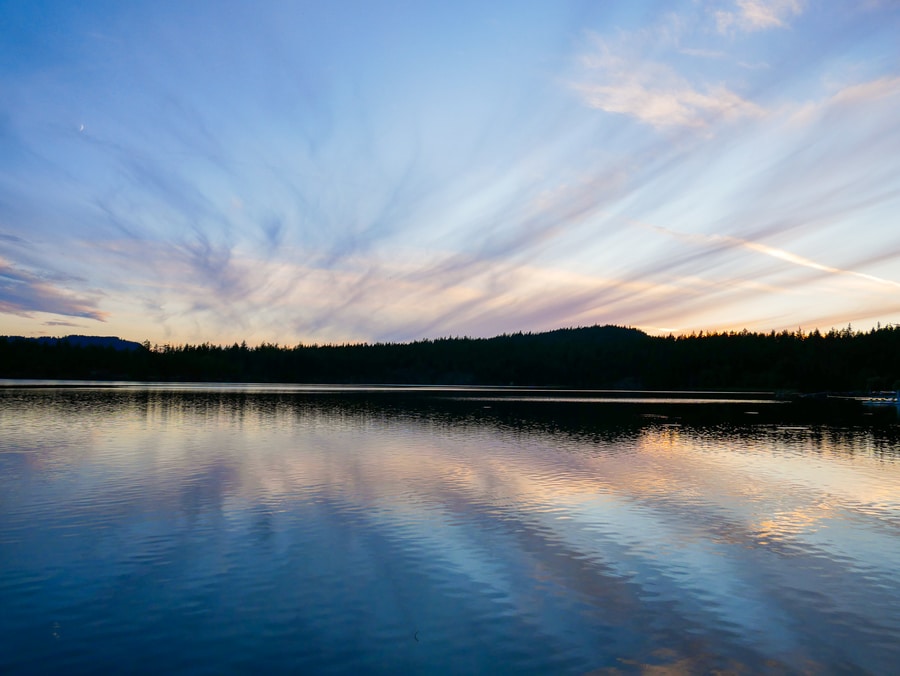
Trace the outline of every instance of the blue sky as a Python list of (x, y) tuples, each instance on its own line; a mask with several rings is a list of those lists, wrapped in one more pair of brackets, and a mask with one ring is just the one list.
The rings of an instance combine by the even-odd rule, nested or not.
[(98, 334), (173, 343), (400, 341), (610, 323), (637, 327), (654, 334), (698, 330), (868, 327), (900, 320), (900, 7), (895, 1), (734, 0), (667, 2), (553, 2), (0, 2), (0, 335)]

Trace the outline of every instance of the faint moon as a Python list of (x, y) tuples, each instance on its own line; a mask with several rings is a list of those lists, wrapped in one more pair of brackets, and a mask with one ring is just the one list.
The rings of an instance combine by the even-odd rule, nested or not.
[(79, 128), (79, 132), (82, 133), (84, 130), (84, 126), (82, 123)]

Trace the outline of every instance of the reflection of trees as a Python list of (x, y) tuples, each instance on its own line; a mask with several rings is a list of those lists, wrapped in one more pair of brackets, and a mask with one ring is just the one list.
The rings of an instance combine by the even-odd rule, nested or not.
[(763, 334), (747, 332), (714, 333), (677, 337), (652, 337), (633, 329), (607, 326), (505, 335), (489, 339), (449, 338), (401, 344), (319, 345), (289, 347), (267, 344), (249, 348), (246, 343), (220, 346), (210, 344), (149, 346), (120, 351), (111, 346), (74, 345), (64, 340), (54, 343), (12, 338), (0, 339), (0, 378), (74, 378), (167, 381), (232, 381), (243, 382), (552, 385), (633, 389), (747, 388), (818, 390), (870, 390), (895, 389), (900, 381), (900, 327), (890, 326), (860, 333), (847, 329), (825, 333), (784, 332)]

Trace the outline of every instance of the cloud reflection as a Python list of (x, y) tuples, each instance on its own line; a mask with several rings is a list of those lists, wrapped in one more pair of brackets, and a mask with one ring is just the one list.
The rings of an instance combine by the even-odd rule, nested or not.
[[(81, 478), (48, 483), (52, 496), (40, 495), (31, 517), (105, 526), (94, 551), (106, 552), (104, 541), (133, 532), (146, 549), (139, 560), (169, 566), (173, 555), (191, 572), (224, 565), (221, 575), (241, 577), (258, 565), (269, 568), (286, 557), (330, 589), (335, 570), (350, 566), (342, 583), (345, 596), (366, 590), (367, 606), (392, 631), (452, 632), (456, 617), (444, 617), (446, 597), (470, 612), (501, 612), (523, 630), (558, 648), (559, 659), (582, 660), (597, 653), (597, 631), (609, 637), (609, 655), (720, 668), (724, 659), (753, 668), (772, 658), (793, 669), (812, 660), (862, 660), (881, 665), (889, 655), (861, 626), (880, 627), (882, 637), (900, 630), (891, 582), (897, 566), (895, 509), (899, 478), (896, 453), (879, 454), (872, 434), (799, 427), (714, 428), (656, 416), (596, 426), (570, 426), (559, 415), (542, 418), (463, 401), (401, 406), (392, 395), (361, 397), (353, 395), (197, 391), (42, 391), (4, 396), (4, 441), (0, 456), (27, 457), (28, 463), (6, 462), (6, 481), (28, 482), (48, 475)], [(309, 589), (287, 569), (275, 566), (273, 588)], [(822, 628), (845, 639), (818, 653)], [(254, 544), (250, 553), (234, 550), (246, 532)], [(864, 645), (869, 657), (840, 652), (848, 645)], [(205, 543), (202, 555), (185, 546), (196, 539)], [(673, 651), (666, 658), (650, 653), (661, 645)], [(325, 599), (306, 607), (329, 609)]]

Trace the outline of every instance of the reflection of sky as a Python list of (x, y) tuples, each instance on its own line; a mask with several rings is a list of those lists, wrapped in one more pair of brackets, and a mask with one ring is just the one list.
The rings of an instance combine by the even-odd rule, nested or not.
[(480, 3), (134, 3), (38, 1), (5, 6), (0, 43), (0, 334), (103, 333), (156, 342), (400, 340), (608, 323), (634, 325), (652, 332), (723, 328), (765, 329), (864, 326), (900, 320), (897, 232), (900, 70), (896, 46), (900, 15), (893, 2), (837, 3), (773, 0)]
[[(596, 631), (610, 632), (612, 649), (640, 652), (688, 631), (703, 647), (673, 649), (678, 659), (727, 653), (738, 661), (773, 657), (793, 666), (841, 659), (876, 670), (888, 663), (900, 631), (895, 573), (900, 563), (900, 462), (875, 452), (864, 430), (842, 445), (842, 433), (763, 427), (751, 434), (649, 424), (637, 433), (600, 439), (496, 424), (483, 412), (482, 422), (377, 408), (318, 405), (315, 398), (228, 394), (96, 393), (52, 392), (4, 396), (0, 455), (6, 524), (0, 534), (11, 547), (6, 565), (28, 567), (42, 561), (57, 569), (132, 553), (128, 566), (150, 561), (187, 588), (209, 589), (211, 575), (237, 583), (237, 597), (250, 592), (242, 585), (293, 585), (291, 595), (339, 593), (364, 604), (371, 586), (371, 621), (446, 633), (461, 620), (446, 604), (488, 619), (515, 618), (522, 631), (540, 632), (566, 659), (589, 660)], [(81, 590), (84, 599), (103, 590), (102, 579)], [(255, 582), (254, 566), (262, 566), (274, 581)], [(502, 644), (502, 624), (486, 633)]]

